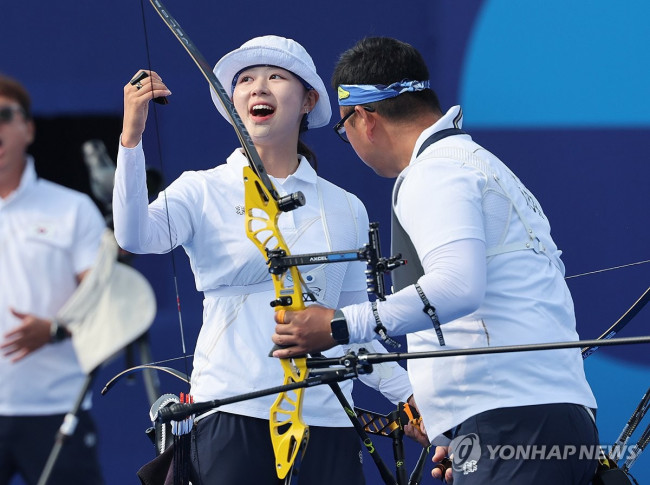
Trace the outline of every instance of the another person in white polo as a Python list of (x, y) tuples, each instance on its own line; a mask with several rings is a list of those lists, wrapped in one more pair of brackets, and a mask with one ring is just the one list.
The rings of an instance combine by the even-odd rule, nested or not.
[[(68, 331), (53, 318), (71, 297), (94, 262), (106, 227), (101, 213), (88, 196), (37, 177), (33, 159), (25, 152), (36, 136), (29, 94), (15, 79), (0, 76), (0, 419), (0, 485), (8, 484), (14, 475), (19, 475), (29, 484), (36, 484), (54, 444), (54, 439), (66, 413), (71, 412), (87, 378), (79, 365)], [(66, 442), (59, 455), (48, 484), (99, 484), (103, 483), (96, 454), (96, 432), (89, 413), (90, 399), (86, 399), (75, 432)]]

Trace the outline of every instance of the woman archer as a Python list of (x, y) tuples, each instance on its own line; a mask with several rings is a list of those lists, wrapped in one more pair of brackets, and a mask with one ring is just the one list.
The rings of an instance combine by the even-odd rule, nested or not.
[[(274, 329), (273, 310), (268, 303), (276, 298), (267, 266), (254, 244), (247, 238), (243, 213), (244, 199), (243, 169), (249, 162), (239, 147), (223, 163), (209, 170), (185, 172), (166, 189), (166, 194), (148, 205), (142, 139), (150, 99), (172, 94), (156, 72), (147, 71), (151, 78), (135, 86), (129, 83), (124, 87), (124, 117), (118, 157), (113, 203), (116, 239), (122, 248), (133, 253), (165, 253), (180, 245), (186, 250), (198, 290), (204, 293), (203, 324), (195, 348), (190, 392), (197, 403), (237, 395), (281, 383), (283, 374), (279, 361), (268, 356), (270, 338)], [(307, 205), (279, 217), (279, 227), (292, 253), (299, 254), (361, 248), (367, 240), (368, 215), (360, 199), (318, 176), (312, 166), (317, 158), (299, 138), (305, 130), (327, 125), (332, 114), (327, 92), (309, 54), (294, 40), (276, 36), (256, 37), (221, 58), (213, 70), (216, 76), (229, 93), (272, 182), (281, 196), (299, 191), (305, 195)], [(274, 395), (218, 408), (195, 419), (192, 441), (191, 483), (240, 484), (243, 469), (249, 483), (279, 485), (269, 431), (269, 412)], [(365, 484), (360, 457), (360, 441), (331, 389), (319, 385), (304, 392), (303, 419), (310, 428), (309, 445), (300, 466), (299, 483), (313, 485), (338, 483)], [(316, 266), (303, 272), (304, 280), (321, 305), (333, 307), (366, 301), (365, 263), (353, 262)], [(406, 401), (411, 395), (411, 387), (403, 370), (398, 364), (383, 364), (361, 380), (382, 392), (392, 402)], [(344, 394), (351, 403), (351, 381), (340, 384)], [(213, 98), (220, 113), (226, 117), (226, 112), (213, 92)], [(346, 349), (336, 348), (326, 355), (341, 355)], [(369, 351), (383, 351), (374, 342)]]

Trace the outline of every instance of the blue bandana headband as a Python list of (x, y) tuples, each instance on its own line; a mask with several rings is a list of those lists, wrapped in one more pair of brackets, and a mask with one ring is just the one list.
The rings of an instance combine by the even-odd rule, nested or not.
[(430, 88), (430, 81), (417, 81), (405, 80), (387, 85), (365, 85), (343, 84), (338, 86), (338, 100), (340, 106), (353, 106), (366, 104), (395, 97), (403, 93), (409, 92), (421, 91)]

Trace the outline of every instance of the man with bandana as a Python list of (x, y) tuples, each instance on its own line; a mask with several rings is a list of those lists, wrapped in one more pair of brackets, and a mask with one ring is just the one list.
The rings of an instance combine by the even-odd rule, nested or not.
[[(392, 195), (392, 254), (400, 252), (409, 264), (393, 272), (394, 293), (386, 301), (350, 305), (338, 310), (313, 306), (302, 312), (287, 312), (277, 326), (273, 341), (285, 348), (274, 353), (279, 358), (327, 349), (342, 341), (353, 343), (406, 334), (410, 352), (578, 340), (572, 299), (565, 281), (561, 254), (550, 234), (550, 224), (537, 199), (505, 164), (462, 131), (463, 112), (458, 105), (443, 113), (430, 83), (428, 70), (420, 53), (410, 45), (391, 38), (365, 38), (343, 54), (335, 67), (332, 84), (338, 93), (341, 120), (334, 128), (338, 135), (351, 144), (358, 156), (380, 176), (397, 178)], [(594, 420), (595, 399), (587, 382), (579, 348), (522, 353), (507, 353), (410, 360), (408, 368), (415, 398), (426, 427), (426, 439), (438, 444), (444, 435), (449, 446), (437, 447), (434, 462), (448, 454), (453, 462), (443, 478), (461, 484), (510, 483), (543, 484), (588, 484), (597, 468), (598, 435)], [(434, 469), (433, 477), (442, 478), (441, 469)]]

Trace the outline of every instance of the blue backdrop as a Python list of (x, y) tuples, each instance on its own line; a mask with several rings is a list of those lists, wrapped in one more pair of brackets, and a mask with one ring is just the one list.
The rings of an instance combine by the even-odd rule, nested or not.
[[(600, 0), (587, 3), (550, 0), (543, 2), (416, 0), (402, 3), (372, 0), (340, 4), (325, 2), (222, 2), (166, 0), (167, 6), (210, 63), (252, 37), (272, 33), (297, 39), (311, 53), (323, 78), (328, 80), (338, 54), (365, 35), (389, 35), (409, 42), (421, 50), (431, 68), (431, 79), (445, 108), (460, 103), (465, 111), (465, 128), (482, 144), (502, 158), (536, 194), (552, 222), (555, 240), (563, 250), (568, 276), (650, 259), (647, 209), (649, 169), (646, 145), (650, 129), (649, 66), (647, 52), (650, 34), (646, 26), (650, 5), (640, 0), (617, 4)], [(4, 34), (0, 51), (0, 71), (19, 78), (32, 93), (35, 113), (44, 124), (53, 117), (121, 116), (122, 87), (138, 69), (152, 65), (174, 93), (168, 106), (154, 110), (144, 139), (149, 164), (163, 171), (168, 182), (185, 170), (207, 168), (222, 162), (238, 143), (232, 128), (219, 116), (210, 99), (208, 88), (199, 71), (146, 1), (45, 2), (41, 0), (3, 1), (0, 11)], [(101, 430), (101, 459), (108, 484), (138, 483), (134, 472), (154, 455), (144, 431), (151, 422), (140, 376), (101, 397), (96, 392), (94, 413)], [(599, 402), (598, 423), (603, 444), (612, 444), (649, 384), (648, 346), (628, 346), (624, 348), (602, 348), (586, 361), (587, 375)], [(650, 265), (645, 264), (570, 279), (581, 338), (596, 338), (622, 314), (649, 285)], [(379, 221), (387, 242), (390, 180), (377, 178), (328, 128), (309, 133), (306, 140), (319, 155), (321, 175), (357, 194), (366, 203), (371, 220)], [(160, 308), (150, 336), (155, 361), (180, 356), (180, 333), (169, 256), (145, 256), (134, 261), (154, 286)], [(183, 252), (175, 252), (187, 346), (190, 353), (200, 326), (201, 302)], [(386, 413), (393, 407), (374, 392), (358, 387), (357, 404)], [(122, 355), (102, 368), (94, 386), (97, 391), (126, 364)], [(621, 336), (647, 334), (650, 310), (643, 310)], [(650, 478), (650, 455), (641, 456), (632, 470), (641, 483)], [(381, 483), (370, 459), (365, 459), (369, 484)], [(163, 392), (181, 391), (175, 381), (160, 377)], [(51, 178), (64, 180), (71, 169), (61, 162)], [(384, 458), (391, 462), (390, 440), (377, 440)], [(413, 466), (418, 448), (408, 443), (408, 466)]]

